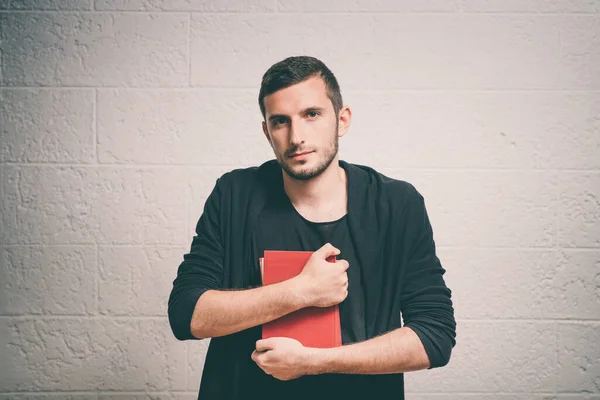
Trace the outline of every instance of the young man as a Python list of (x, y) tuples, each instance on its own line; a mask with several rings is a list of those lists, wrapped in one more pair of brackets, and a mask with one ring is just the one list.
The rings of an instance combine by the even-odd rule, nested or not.
[[(320, 61), (311, 57), (290, 57), (274, 65), (264, 74), (259, 95), (259, 104), (264, 120), (262, 129), (277, 158), (256, 167), (231, 171), (218, 179), (199, 220), (190, 250), (179, 267), (169, 300), (168, 311), (172, 330), (179, 340), (210, 338), (198, 399), (232, 399), (319, 398), (362, 399), (366, 397), (404, 399), (403, 372), (442, 366), (448, 362), (455, 342), (455, 321), (450, 292), (443, 279), (444, 271), (436, 255), (433, 235), (422, 196), (409, 183), (389, 178), (368, 167), (348, 163), (338, 159), (338, 141), (350, 127), (351, 110), (343, 104), (339, 86), (332, 72)], [(339, 303), (343, 346), (330, 349), (307, 348), (290, 338), (261, 339), (261, 324), (308, 306), (327, 306)], [(258, 260), (266, 249), (315, 251), (300, 275), (290, 280), (262, 287)], [(327, 256), (336, 254), (338, 261), (333, 264), (326, 261)]]

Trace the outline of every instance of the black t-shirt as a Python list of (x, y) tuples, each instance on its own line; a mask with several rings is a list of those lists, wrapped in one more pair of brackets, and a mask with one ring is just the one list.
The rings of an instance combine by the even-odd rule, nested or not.
[[(342, 340), (343, 345), (356, 342), (355, 333), (365, 335), (364, 298), (361, 282), (360, 266), (355, 254), (355, 246), (349, 233), (346, 215), (337, 220), (328, 222), (313, 222), (306, 219), (296, 211), (284, 191), (280, 196), (274, 196), (273, 200), (262, 210), (252, 237), (253, 256), (255, 260), (263, 256), (264, 250), (316, 251), (326, 243), (330, 243), (341, 251), (337, 258), (349, 261), (348, 276), (348, 297), (339, 305)], [(257, 382), (263, 395), (267, 393), (283, 398), (309, 396), (313, 397), (324, 390), (331, 391), (331, 394), (340, 395), (340, 390), (346, 390), (358, 384), (356, 375), (328, 374), (313, 376), (306, 376), (293, 380), (283, 382), (265, 374), (260, 368)], [(260, 284), (260, 272), (258, 260), (251, 280), (257, 285)], [(261, 329), (255, 329), (256, 340), (260, 338)]]

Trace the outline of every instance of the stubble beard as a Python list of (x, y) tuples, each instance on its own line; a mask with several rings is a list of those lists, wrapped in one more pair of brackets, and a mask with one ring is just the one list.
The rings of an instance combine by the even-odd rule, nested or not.
[(282, 169), (292, 178), (299, 181), (307, 181), (321, 175), (331, 164), (338, 152), (339, 146), (339, 138), (337, 134), (339, 122), (338, 124), (336, 120), (336, 128), (335, 133), (333, 136), (333, 142), (325, 149), (324, 156), (314, 168), (306, 170), (304, 169), (299, 169), (298, 171), (294, 171), (290, 166), (285, 155), (276, 158)]

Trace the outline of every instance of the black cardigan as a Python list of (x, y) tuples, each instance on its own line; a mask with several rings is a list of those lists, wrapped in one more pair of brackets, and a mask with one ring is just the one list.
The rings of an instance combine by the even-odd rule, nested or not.
[[(357, 246), (356, 254), (362, 268), (362, 283), (365, 296), (365, 337), (359, 340), (366, 340), (401, 326), (400, 314), (406, 326), (414, 330), (422, 342), (433, 368), (447, 364), (455, 341), (455, 322), (450, 290), (446, 286), (443, 277), (445, 271), (436, 255), (433, 234), (422, 197), (412, 185), (406, 182), (389, 178), (369, 167), (352, 164), (340, 160), (339, 164), (347, 173), (348, 195), (348, 228)], [(168, 302), (169, 321), (175, 337), (180, 340), (195, 339), (190, 332), (191, 318), (198, 298), (208, 289), (248, 288), (254, 262), (251, 258), (251, 235), (258, 217), (274, 188), (283, 184), (281, 167), (273, 159), (257, 167), (233, 170), (219, 178), (204, 207), (204, 211), (198, 222), (190, 250), (179, 267)], [(236, 377), (241, 375), (250, 358), (255, 336), (248, 335), (252, 328), (241, 332), (211, 339), (205, 363), (200, 393), (207, 393), (208, 398), (234, 398)], [(402, 380), (402, 374), (395, 374), (396, 378)]]

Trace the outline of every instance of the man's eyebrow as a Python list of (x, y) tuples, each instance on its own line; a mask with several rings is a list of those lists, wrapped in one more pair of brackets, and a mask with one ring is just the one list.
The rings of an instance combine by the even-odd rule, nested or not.
[(276, 120), (274, 119), (285, 118), (289, 118), (285, 115), (281, 114), (274, 114), (270, 116), (269, 116), (268, 120), (271, 121)]
[[(300, 114), (305, 114), (309, 112), (314, 111), (322, 112), (326, 109), (323, 107), (316, 106), (312, 106), (304, 109), (300, 111)], [(282, 114), (274, 114), (270, 116), (269, 115), (268, 121), (270, 122), (276, 119), (282, 118), (286, 119), (290, 118), (286, 115)]]
[(307, 113), (311, 111), (315, 111), (322, 112), (326, 109), (325, 108), (316, 106), (312, 106), (314, 107), (309, 107), (301, 111), (301, 114), (303, 114)]

